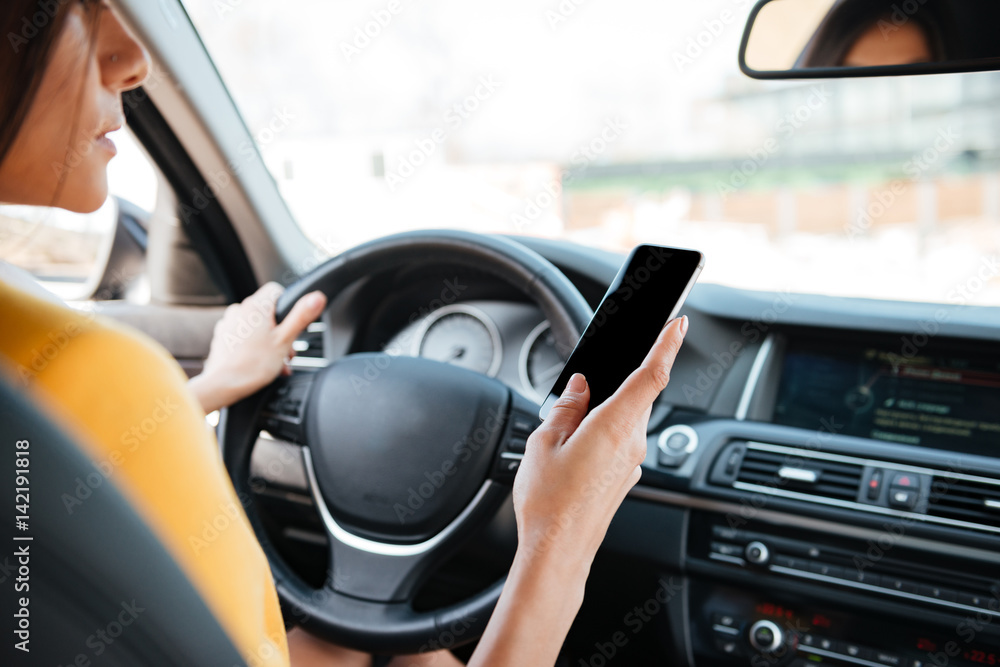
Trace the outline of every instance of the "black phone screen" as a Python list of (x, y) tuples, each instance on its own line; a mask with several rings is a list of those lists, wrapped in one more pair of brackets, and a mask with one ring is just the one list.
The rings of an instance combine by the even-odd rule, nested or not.
[(590, 410), (599, 405), (612, 395), (627, 377), (641, 364), (666, 322), (676, 314), (703, 266), (703, 255), (696, 251), (641, 244), (631, 252), (555, 383), (542, 409), (543, 419), (554, 400), (559, 396), (574, 373), (583, 373), (590, 387)]

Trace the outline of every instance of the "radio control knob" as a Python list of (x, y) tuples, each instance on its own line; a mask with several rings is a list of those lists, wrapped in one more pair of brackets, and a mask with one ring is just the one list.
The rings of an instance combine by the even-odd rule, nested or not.
[(769, 561), (770, 555), (768, 547), (763, 543), (759, 541), (752, 541), (745, 546), (744, 555), (748, 562), (758, 565), (764, 565)]
[(749, 639), (750, 643), (754, 648), (763, 653), (772, 653), (781, 648), (784, 642), (784, 633), (775, 623), (765, 620), (761, 620), (754, 623), (749, 630)]

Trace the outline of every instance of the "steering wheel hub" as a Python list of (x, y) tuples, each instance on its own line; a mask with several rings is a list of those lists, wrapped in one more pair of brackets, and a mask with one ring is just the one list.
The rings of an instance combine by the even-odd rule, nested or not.
[(340, 359), (317, 375), (306, 412), (306, 427), (319, 487), (333, 517), (345, 528), (361, 536), (397, 544), (424, 541), (443, 529), (467, 506), (487, 478), (506, 420), (510, 392), (502, 383), (472, 371), (426, 359), (378, 354), (357, 354)]

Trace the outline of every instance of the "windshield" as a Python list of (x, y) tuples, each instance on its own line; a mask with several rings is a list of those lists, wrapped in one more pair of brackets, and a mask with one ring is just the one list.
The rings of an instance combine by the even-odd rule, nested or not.
[(361, 3), (302, 0), (291, 5), (270, 0), (185, 0), (185, 5), (239, 107), (299, 225), (320, 246), (333, 254), (371, 238), (403, 230), (447, 227), (558, 238), (611, 250), (625, 250), (641, 242), (696, 248), (707, 254), (702, 281), (753, 289), (976, 305), (1000, 304), (1000, 73), (805, 82), (763, 82), (745, 78), (736, 68), (739, 41), (751, 1), (663, 2), (659, 0), (513, 0), (485, 3), (451, 0), (377, 0)]

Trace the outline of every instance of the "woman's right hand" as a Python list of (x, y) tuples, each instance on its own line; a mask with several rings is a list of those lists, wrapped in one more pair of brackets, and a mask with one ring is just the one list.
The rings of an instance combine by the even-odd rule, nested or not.
[(469, 665), (475, 667), (491, 667), (553, 664), (582, 602), (584, 586), (594, 558), (613, 517), (628, 492), (639, 479), (647, 448), (646, 432), (652, 404), (667, 384), (671, 369), (689, 325), (686, 317), (668, 323), (640, 367), (634, 371), (611, 397), (588, 414), (589, 391), (584, 377), (575, 375), (541, 427), (529, 438), (525, 455), (515, 479), (513, 494), (519, 541), (516, 555), (500, 600)]
[(639, 480), (647, 448), (647, 428), (653, 402), (667, 385), (671, 369), (687, 329), (687, 317), (671, 321), (665, 326), (641, 366), (633, 372), (612, 396), (588, 415), (589, 389), (585, 378), (580, 373), (573, 376), (545, 422), (529, 438), (525, 456), (515, 481), (513, 492), (519, 539), (519, 556), (534, 559), (552, 551), (558, 552), (560, 561), (587, 571), (615, 513), (628, 492)]

